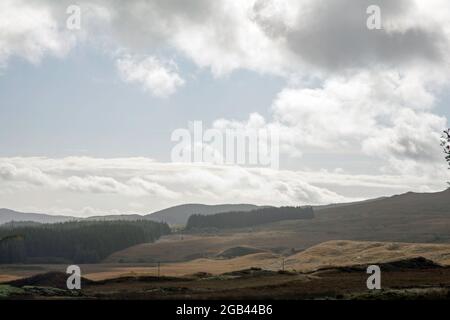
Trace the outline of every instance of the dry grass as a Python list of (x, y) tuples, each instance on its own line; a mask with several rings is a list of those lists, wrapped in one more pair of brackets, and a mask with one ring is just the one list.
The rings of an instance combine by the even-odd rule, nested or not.
[(421, 256), (443, 265), (450, 265), (450, 245), (444, 244), (426, 244), (406, 243), (384, 242), (340, 241), (328, 241), (291, 256), (286, 259), (286, 267), (298, 270), (314, 270), (320, 267), (333, 266), (347, 266), (361, 264), (377, 263), (417, 257)]
[[(360, 264), (380, 263), (422, 256), (443, 265), (450, 265), (450, 245), (442, 244), (423, 244), (411, 243), (348, 241), (338, 240), (336, 241), (329, 241), (312, 247), (304, 251), (285, 258), (285, 266), (287, 270), (308, 271), (315, 270), (322, 267), (335, 266), (348, 266)], [(164, 264), (161, 270), (164, 275), (177, 276), (187, 275), (199, 272), (207, 272), (213, 274), (218, 274), (253, 267), (258, 267), (270, 270), (281, 270), (282, 257), (278, 255), (265, 253), (258, 253), (232, 259), (208, 259), (204, 258), (183, 262)], [(122, 268), (120, 272), (129, 272), (129, 274), (156, 274), (156, 268)], [(87, 276), (92, 279), (103, 279), (117, 275), (117, 269), (114, 273), (109, 272)]]
[[(185, 262), (162, 264), (160, 268), (160, 275), (169, 276), (178, 276), (178, 277), (190, 275), (201, 272), (206, 272), (214, 275), (218, 275), (223, 273), (245, 269), (252, 267), (267, 269), (277, 270), (281, 268), (281, 258), (277, 255), (266, 253), (258, 253), (230, 259), (211, 259), (203, 258)], [(158, 274), (158, 270), (156, 266), (149, 266), (141, 267), (137, 266), (129, 267), (116, 267), (112, 270), (85, 274), (85, 277), (92, 280), (100, 280), (124, 276), (150, 275), (154, 276)]]
[[(278, 270), (281, 266), (281, 258), (277, 255), (266, 253), (255, 254), (243, 256), (232, 259), (210, 259), (202, 258), (186, 262), (172, 263), (164, 263), (160, 265), (160, 276), (182, 276), (191, 275), (200, 272), (206, 272), (216, 275), (228, 272), (240, 270), (252, 267), (257, 267), (267, 269)], [(101, 263), (103, 264), (90, 264), (80, 265), (83, 276), (91, 280), (100, 280), (128, 276), (154, 276), (158, 275), (158, 269), (155, 263), (135, 264)], [(21, 270), (14, 265), (6, 266), (5, 265), (0, 268), (0, 282), (5, 282), (38, 274), (50, 271), (56, 271), (65, 272), (66, 265), (41, 265), (25, 270)]]
[[(309, 271), (323, 267), (334, 266), (348, 266), (360, 264), (380, 263), (421, 256), (444, 265), (450, 265), (450, 245), (383, 242), (340, 241), (329, 241), (310, 248), (302, 252), (285, 257), (285, 266), (286, 270)], [(162, 263), (160, 269), (160, 275), (167, 276), (175, 276), (179, 277), (204, 272), (216, 275), (228, 272), (254, 267), (270, 270), (281, 270), (283, 256), (270, 253), (257, 253), (229, 259), (203, 258), (182, 262)], [(158, 269), (155, 263), (132, 264), (116, 263), (81, 265), (82, 272), (85, 277), (92, 280), (101, 280), (126, 276), (150, 275), (154, 276), (158, 274)], [(47, 271), (65, 271), (65, 265), (41, 265), (37, 266), (28, 266), (23, 269), (17, 266), (2, 266), (0, 270), (0, 282), (3, 282), (33, 275)]]

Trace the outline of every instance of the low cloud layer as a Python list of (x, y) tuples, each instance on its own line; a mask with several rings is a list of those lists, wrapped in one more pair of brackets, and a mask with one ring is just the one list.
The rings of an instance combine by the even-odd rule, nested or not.
[[(444, 184), (438, 182), (431, 171), (421, 175), (394, 175), (390, 174), (370, 175), (357, 175), (339, 171), (302, 171), (274, 170), (266, 168), (246, 168), (234, 166), (216, 166), (204, 164), (172, 164), (156, 162), (146, 158), (124, 158), (108, 159), (81, 157), (60, 158), (62, 159), (38, 158), (0, 158), (0, 202), (5, 206), (21, 210), (33, 210), (82, 215), (89, 213), (102, 214), (118, 212), (129, 212), (147, 213), (164, 207), (188, 202), (217, 204), (218, 203), (247, 203), (281, 205), (296, 205), (325, 204), (352, 201), (369, 197), (383, 195), (381, 191), (395, 193), (412, 189), (416, 191), (435, 191), (441, 189)], [(22, 200), (27, 199), (25, 205)]]

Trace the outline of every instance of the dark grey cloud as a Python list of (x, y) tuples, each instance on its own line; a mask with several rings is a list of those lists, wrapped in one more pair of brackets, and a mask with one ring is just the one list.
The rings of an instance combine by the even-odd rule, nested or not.
[(214, 5), (212, 1), (204, 0), (182, 1), (184, 0), (166, 0), (162, 1), (148, 0), (134, 0), (130, 1), (105, 1), (101, 4), (110, 9), (114, 14), (112, 24), (113, 31), (123, 44), (133, 48), (153, 48), (170, 43), (170, 39), (180, 31), (185, 25), (201, 25), (206, 23), (210, 19), (214, 12)]
[(445, 36), (438, 26), (422, 26), (419, 21), (412, 27), (405, 30), (388, 30), (384, 28), (380, 30), (369, 30), (366, 25), (368, 15), (366, 11), (369, 5), (378, 5), (381, 10), (382, 23), (386, 26), (387, 24), (409, 16), (415, 9), (413, 2), (405, 0), (377, 0), (332, 0), (328, 1), (320, 0), (309, 2), (309, 7), (303, 8), (303, 12), (299, 12), (298, 27), (294, 28), (283, 27), (279, 21), (273, 22), (266, 19), (258, 19), (258, 12), (269, 1), (259, 0), (254, 7), (256, 20), (270, 37), (285, 37), (288, 48), (303, 61), (327, 70), (341, 70), (347, 68), (364, 68), (379, 65), (390, 67), (417, 62), (427, 61), (433, 63), (440, 62), (443, 58), (443, 45), (446, 41)]

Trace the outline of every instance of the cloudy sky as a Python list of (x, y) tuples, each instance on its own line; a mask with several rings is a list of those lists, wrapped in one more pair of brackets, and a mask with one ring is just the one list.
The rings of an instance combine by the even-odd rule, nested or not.
[[(1, 0), (0, 6), (0, 206), (19, 210), (83, 216), (114, 213), (144, 213), (182, 203), (246, 203), (284, 205), (319, 204), (358, 200), (410, 191), (429, 192), (443, 190), (450, 177), (439, 144), (439, 138), (450, 117), (450, 6), (447, 0), (243, 0), (237, 1), (217, 0), (51, 1)], [(267, 128), (280, 134), (281, 152), (279, 170), (264, 167), (171, 162), (171, 132), (199, 119), (210, 128)], [(367, 29), (367, 7), (374, 4), (380, 6), (382, 29)], [(67, 29), (68, 7), (75, 4), (81, 9), (81, 29)]]

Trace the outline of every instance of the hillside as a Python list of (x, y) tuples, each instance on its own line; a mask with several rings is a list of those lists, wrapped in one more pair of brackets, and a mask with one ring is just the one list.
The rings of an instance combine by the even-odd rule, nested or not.
[(356, 240), (424, 243), (450, 243), (450, 189), (436, 193), (408, 193), (380, 199), (368, 202), (363, 202), (341, 206), (326, 208), (317, 211), (314, 219), (306, 221), (289, 221), (273, 224), (269, 226), (263, 226), (253, 231), (263, 233), (269, 231), (279, 233), (280, 237), (285, 237), (284, 245), (302, 249), (330, 240)]
[(161, 210), (145, 216), (147, 218), (152, 220), (161, 222), (165, 222), (172, 225), (185, 225), (190, 215), (196, 214), (209, 215), (226, 212), (235, 211), (249, 211), (254, 210), (261, 207), (255, 205), (249, 204), (227, 204), (215, 205), (193, 204), (185, 204), (183, 205), (176, 206)]
[(357, 239), (387, 241), (432, 243), (445, 243), (450, 242), (450, 189), (441, 192), (433, 193), (416, 193), (410, 192), (368, 202), (363, 202), (345, 206), (329, 208), (321, 210), (317, 213), (318, 220), (314, 225), (319, 226), (324, 223), (327, 227), (328, 232), (347, 235), (339, 239)]
[(221, 230), (219, 234), (197, 233), (189, 235), (175, 235), (167, 237), (153, 244), (143, 244), (115, 253), (107, 261), (116, 261), (120, 259), (127, 261), (149, 261), (154, 258), (160, 261), (173, 261), (188, 260), (198, 257), (212, 257), (229, 248), (239, 246), (248, 246), (286, 255), (293, 251), (300, 251), (321, 243), (332, 240), (377, 241), (415, 243), (450, 243), (450, 189), (442, 192), (425, 194), (417, 193), (408, 193), (391, 197), (339, 206), (334, 206), (317, 210), (313, 219), (303, 220), (289, 220), (247, 228)]

